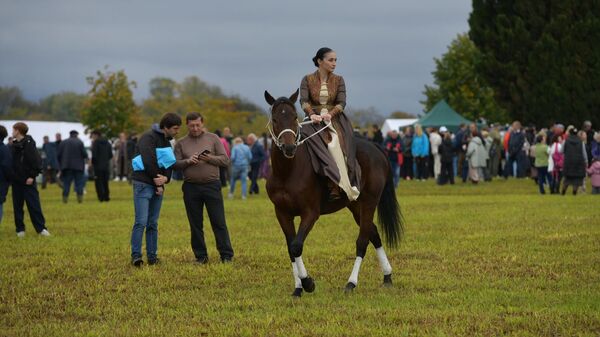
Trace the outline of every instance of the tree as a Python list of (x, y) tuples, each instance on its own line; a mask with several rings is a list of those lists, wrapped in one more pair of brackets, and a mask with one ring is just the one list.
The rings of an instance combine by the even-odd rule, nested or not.
[(53, 120), (75, 122), (80, 120), (84, 102), (87, 96), (71, 92), (61, 92), (63, 93), (53, 94), (48, 96), (40, 101), (40, 112)]
[(116, 137), (119, 132), (137, 129), (139, 125), (139, 120), (137, 116), (138, 108), (135, 104), (131, 88), (136, 86), (135, 82), (129, 82), (127, 77), (123, 70), (116, 72), (109, 72), (106, 67), (104, 72), (98, 71), (95, 77), (88, 77), (87, 80), (92, 87), (84, 104), (84, 109), (82, 115), (82, 123), (90, 129), (99, 130), (108, 137)]
[(468, 119), (475, 120), (480, 117), (484, 117), (489, 120), (500, 122), (508, 122), (508, 117), (505, 110), (496, 103), (493, 90), (477, 72), (476, 67), (481, 57), (480, 52), (466, 34), (459, 34), (450, 44), (446, 53), (439, 59), (435, 58), (436, 69), (433, 74), (435, 86), (426, 85), (423, 93), (427, 99), (421, 102), (425, 107), (424, 111), (428, 112), (435, 104), (444, 99), (459, 113)]
[(596, 125), (600, 123), (600, 94), (600, 43), (600, 1), (584, 1), (504, 0), (500, 1), (474, 0), (472, 12), (469, 19), (471, 38), (483, 55), (477, 70), (495, 90), (497, 100), (508, 112), (511, 118), (546, 126), (558, 121), (578, 125), (585, 119), (590, 119)]
[(418, 117), (410, 113), (402, 111), (395, 111), (390, 114), (389, 118), (396, 119), (414, 119)]

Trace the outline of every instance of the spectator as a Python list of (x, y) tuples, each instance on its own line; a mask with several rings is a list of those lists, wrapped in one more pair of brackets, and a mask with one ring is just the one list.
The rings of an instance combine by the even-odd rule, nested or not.
[(439, 147), (442, 142), (442, 138), (438, 132), (436, 128), (433, 128), (429, 138), (430, 143), (431, 147), (431, 151), (433, 158), (433, 170), (434, 176), (436, 180), (438, 179), (441, 171), (441, 157), (439, 151)]
[[(525, 143), (525, 136), (521, 129), (521, 125), (519, 121), (514, 121), (512, 127), (512, 132), (510, 132), (508, 142), (508, 153), (507, 160), (505, 168), (504, 176), (506, 179), (510, 175), (514, 175), (519, 178), (524, 178), (524, 173), (523, 169), (524, 167), (524, 160), (527, 160), (523, 150)], [(515, 169), (514, 164), (516, 164), (516, 175), (513, 169)]]
[(592, 194), (596, 195), (600, 195), (600, 157), (596, 157), (592, 159), (592, 164), (587, 170), (588, 175), (591, 177), (592, 190)]
[(114, 149), (116, 152), (116, 164), (115, 181), (128, 181), (129, 169), (131, 166), (129, 159), (127, 141), (128, 143), (127, 136), (126, 132), (121, 132), (118, 139), (114, 145)]
[(127, 147), (126, 145), (127, 153), (127, 166), (128, 164), (127, 171), (128, 173), (127, 178), (130, 185), (132, 184), (131, 178), (132, 172), (131, 162), (132, 162), (136, 147), (138, 139), (137, 135), (135, 132), (131, 132), (129, 137), (127, 141)]
[[(577, 134), (582, 143), (584, 158), (586, 168), (591, 164), (588, 164), (592, 161), (590, 160), (591, 156), (591, 146), (588, 146), (589, 143), (587, 138), (587, 134), (584, 130), (580, 130)], [(582, 185), (580, 187), (581, 191), (586, 194), (586, 190), (585, 175), (582, 181)]]
[(560, 186), (562, 181), (564, 161), (563, 146), (562, 135), (555, 133), (554, 134), (549, 151), (548, 171), (550, 172), (552, 177), (551, 182), (551, 194), (558, 194), (560, 191)]
[(407, 180), (411, 180), (413, 176), (413, 166), (412, 143), (413, 139), (412, 130), (410, 126), (405, 128), (404, 136), (402, 139), (403, 159), (403, 163), (401, 169), (401, 176)]
[(172, 171), (170, 162), (158, 163), (157, 150), (165, 150), (164, 153), (170, 153), (174, 157), (171, 147), (171, 141), (179, 131), (182, 119), (175, 113), (166, 113), (161, 119), (160, 124), (154, 124), (151, 129), (140, 137), (135, 151), (134, 162), (139, 154), (143, 166), (132, 172), (133, 188), (133, 196), (135, 215), (135, 221), (132, 229), (131, 240), (131, 261), (133, 266), (139, 267), (143, 265), (142, 252), (142, 240), (145, 230), (146, 238), (146, 247), (148, 264), (153, 265), (159, 263), (159, 259), (157, 255), (158, 221), (164, 193), (164, 185), (169, 183)]
[(10, 150), (4, 143), (4, 139), (7, 137), (8, 133), (4, 126), (0, 125), (0, 223), (1, 225), (3, 214), (3, 205), (6, 201), (6, 197), (11, 180), (13, 176), (12, 167), (12, 158)]
[(545, 133), (540, 133), (537, 137), (534, 151), (535, 155), (535, 159), (534, 166), (536, 167), (538, 175), (537, 177), (539, 188), (540, 194), (545, 194), (544, 184), (547, 182), (549, 187), (552, 188), (552, 178), (548, 171), (549, 156), (550, 150), (548, 146), (546, 141), (546, 137)]
[(591, 158), (600, 158), (600, 132), (595, 132), (592, 139), (591, 144)]
[(219, 167), (226, 167), (230, 162), (220, 138), (215, 134), (203, 131), (204, 122), (203, 117), (198, 113), (192, 112), (187, 114), (186, 119), (188, 133), (185, 137), (178, 141), (175, 147), (176, 168), (183, 170), (184, 182), (182, 187), (186, 211), (190, 225), (191, 233), (191, 245), (197, 263), (204, 264), (208, 262), (208, 256), (203, 229), (203, 209), (205, 205), (222, 262), (230, 262), (234, 254), (230, 240), (225, 218), (224, 206), (219, 175)]
[(389, 138), (385, 141), (384, 146), (386, 150), (391, 167), (393, 177), (394, 187), (397, 188), (399, 183), (400, 175), (400, 168), (403, 162), (402, 145), (397, 130), (392, 130)]
[(252, 158), (250, 162), (250, 174), (251, 184), (249, 194), (259, 194), (259, 189), (257, 181), (259, 175), (260, 167), (262, 163), (265, 158), (265, 152), (261, 144), (257, 142), (257, 138), (255, 134), (252, 133), (247, 136), (247, 144), (250, 148), (252, 154)]
[[(227, 165), (219, 167), (219, 173), (221, 185), (222, 187), (226, 187), (227, 186), (228, 176), (228, 170), (229, 164), (227, 164)], [(231, 156), (231, 152), (229, 144), (226, 139), (222, 136), (220, 130), (215, 130), (215, 134), (219, 139), (225, 150), (226, 154), (228, 158)]]
[(412, 142), (412, 154), (416, 161), (417, 165), (417, 172), (415, 178), (421, 181), (427, 179), (427, 159), (429, 155), (429, 141), (427, 135), (423, 132), (422, 128), (419, 124), (415, 124), (415, 135)]
[(493, 126), (490, 132), (489, 136), (491, 137), (492, 141), (489, 152), (489, 158), (490, 156), (489, 165), (490, 179), (498, 176), (500, 165), (502, 153), (502, 139), (499, 131), (498, 126)]
[(466, 159), (466, 153), (469, 136), (468, 138), (468, 132), (466, 124), (460, 124), (459, 129), (456, 133), (454, 139), (454, 146), (457, 153), (457, 170), (456, 174), (460, 174), (463, 182), (466, 182), (467, 177), (468, 173), (468, 162)]
[(111, 144), (104, 138), (102, 136), (101, 132), (96, 130), (91, 133), (92, 143), (91, 149), (92, 157), (92, 162), (96, 191), (99, 202), (108, 202), (110, 198), (109, 182), (110, 178), (110, 165), (113, 154)]
[(373, 124), (372, 127), (373, 136), (372, 141), (377, 144), (381, 145), (384, 142), (383, 135), (378, 125), (377, 124)]
[(57, 153), (57, 147), (56, 143), (51, 143), (48, 136), (43, 136), (42, 155), (43, 170), (42, 177), (42, 189), (46, 188), (48, 182), (53, 183), (57, 182), (57, 175), (59, 168)]
[(58, 158), (61, 170), (61, 177), (63, 181), (63, 203), (67, 203), (71, 185), (74, 181), (74, 186), (79, 204), (83, 202), (83, 191), (85, 182), (84, 173), (85, 163), (88, 158), (88, 155), (83, 143), (78, 137), (78, 132), (75, 130), (71, 130), (69, 139), (61, 142), (58, 151)]
[(573, 195), (576, 195), (578, 188), (582, 185), (586, 172), (585, 152), (581, 141), (577, 135), (577, 129), (570, 126), (567, 130), (568, 136), (564, 144), (564, 169), (563, 167), (564, 183), (561, 192), (564, 196), (569, 185), (573, 186)]
[(230, 180), (230, 190), (228, 195), (229, 199), (232, 199), (235, 188), (235, 183), (237, 180), (241, 180), (242, 199), (246, 199), (247, 189), (247, 178), (249, 165), (252, 158), (252, 154), (248, 146), (244, 144), (240, 137), (236, 137), (233, 142), (234, 144), (231, 155), (231, 166), (232, 172)]
[(445, 185), (448, 181), (452, 185), (454, 185), (454, 178), (453, 161), (455, 154), (455, 148), (452, 142), (451, 135), (445, 126), (441, 126), (439, 131), (443, 138), (442, 143), (439, 148), (440, 159), (441, 163), (441, 169), (440, 176), (437, 182), (441, 185)]
[[(586, 141), (584, 142), (586, 149), (586, 153), (588, 160), (588, 164), (591, 165), (592, 157), (593, 159), (592, 150), (592, 141), (595, 133), (593, 129), (592, 130), (592, 125), (591, 121), (588, 120), (584, 121), (583, 126), (581, 132), (585, 133), (586, 135), (585, 137)], [(579, 137), (582, 138), (582, 136)]]
[(27, 207), (32, 223), (37, 233), (42, 236), (51, 236), (45, 225), (45, 219), (42, 210), (35, 179), (42, 170), (41, 158), (36, 146), (35, 142), (31, 136), (27, 135), (29, 129), (25, 123), (19, 122), (13, 125), (13, 144), (10, 146), (12, 159), (12, 171), (14, 174), (12, 181), (12, 193), (14, 217), (17, 235), (20, 239), (25, 236), (24, 213), (23, 207), (25, 202)]
[(265, 133), (263, 133), (261, 139), (262, 137), (262, 143), (265, 154), (265, 158), (262, 163), (261, 165), (259, 177), (260, 178), (268, 179), (271, 175), (270, 156), (272, 141), (270, 137)]
[(467, 148), (466, 157), (469, 163), (469, 177), (474, 184), (477, 184), (484, 176), (483, 169), (487, 166), (487, 161), (489, 157), (485, 147), (484, 142), (477, 130), (473, 130), (471, 136), (471, 140), (470, 140)]

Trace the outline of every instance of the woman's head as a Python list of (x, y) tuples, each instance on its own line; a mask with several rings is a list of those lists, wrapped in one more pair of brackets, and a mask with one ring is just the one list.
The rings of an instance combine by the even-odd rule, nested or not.
[(235, 137), (233, 141), (234, 145), (242, 144), (243, 142), (242, 138), (240, 137)]
[(312, 59), (315, 66), (326, 71), (331, 72), (335, 70), (337, 59), (336, 53), (332, 49), (325, 47), (318, 49), (316, 54)]
[(423, 134), (423, 130), (421, 125), (419, 124), (415, 124), (415, 133), (417, 136), (421, 136)]

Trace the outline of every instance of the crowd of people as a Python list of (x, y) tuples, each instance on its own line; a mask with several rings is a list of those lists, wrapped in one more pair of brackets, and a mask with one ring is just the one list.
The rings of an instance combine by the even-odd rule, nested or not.
[(564, 125), (558, 123), (548, 128), (537, 129), (533, 125), (524, 129), (519, 121), (515, 121), (510, 126), (502, 127), (498, 125), (479, 127), (474, 123), (460, 126), (454, 133), (444, 126), (424, 129), (419, 125), (405, 127), (401, 130), (391, 130), (384, 138), (378, 127), (374, 126), (372, 141), (381, 144), (387, 152), (392, 169), (396, 188), (401, 179), (422, 181), (431, 176), (440, 185), (455, 183), (455, 176), (465, 182), (470, 181), (475, 184), (501, 177), (531, 178), (538, 184), (540, 193), (545, 195), (547, 186), (551, 194), (565, 194), (568, 187), (572, 186), (574, 195), (579, 191), (586, 192), (585, 181), (586, 175), (591, 176), (592, 194), (600, 194), (600, 133), (593, 130), (591, 122), (585, 121), (581, 130), (571, 125), (565, 129)]

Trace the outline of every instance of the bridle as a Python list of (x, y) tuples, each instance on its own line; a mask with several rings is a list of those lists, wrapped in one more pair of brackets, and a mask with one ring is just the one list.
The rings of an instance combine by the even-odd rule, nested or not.
[[(292, 144), (295, 148), (305, 143), (309, 139), (315, 136), (327, 128), (331, 125), (331, 121), (327, 123), (321, 128), (311, 135), (301, 140), (301, 129), (303, 125), (312, 124), (313, 122), (309, 120), (305, 120), (309, 118), (307, 116), (303, 122), (299, 122), (296, 116), (296, 129), (295, 131), (289, 128), (283, 130), (276, 136), (273, 129), (272, 117), (270, 117), (268, 122), (266, 126), (272, 136), (273, 142), (285, 155), (285, 151), (283, 149), (284, 145), (280, 140), (283, 135), (287, 133), (291, 133), (295, 139), (294, 143)], [(272, 116), (272, 112), (277, 102), (270, 107), (270, 112), (271, 116)]]

